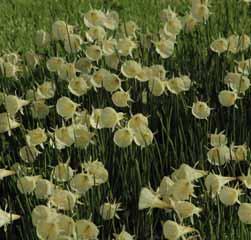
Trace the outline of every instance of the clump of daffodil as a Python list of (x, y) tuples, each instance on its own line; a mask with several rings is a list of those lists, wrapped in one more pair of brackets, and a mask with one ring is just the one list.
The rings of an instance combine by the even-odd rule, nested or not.
[(135, 78), (141, 73), (142, 69), (140, 64), (133, 60), (127, 60), (129, 61), (124, 62), (122, 66), (121, 67), (121, 73), (127, 78)]
[(75, 63), (75, 65), (76, 69), (82, 73), (84, 73), (89, 74), (93, 68), (93, 66), (90, 60), (86, 57), (80, 57)]
[(66, 182), (70, 180), (73, 176), (73, 171), (71, 167), (70, 167), (68, 163), (58, 163), (60, 164), (56, 165), (53, 171), (53, 177), (59, 182)]
[(6, 177), (11, 176), (16, 174), (16, 172), (12, 170), (2, 169), (0, 169), (0, 180), (1, 180)]
[(195, 118), (200, 119), (205, 119), (207, 120), (210, 114), (211, 110), (211, 109), (207, 104), (206, 102), (201, 101), (197, 101), (193, 103), (192, 108), (192, 113)]
[(32, 193), (35, 189), (37, 181), (42, 178), (40, 177), (42, 176), (38, 175), (36, 176), (28, 176), (20, 177), (17, 181), (17, 187), (19, 191), (23, 194), (28, 194)]
[(80, 194), (84, 194), (90, 189), (94, 186), (94, 179), (92, 175), (88, 173), (81, 173), (74, 175), (70, 182), (71, 189), (75, 191)]
[(181, 219), (186, 219), (184, 218), (192, 217), (194, 215), (200, 216), (199, 215), (202, 210), (203, 209), (195, 206), (195, 205), (188, 201), (176, 201), (178, 202), (174, 202), (174, 209)]
[(83, 167), (85, 171), (91, 175), (93, 180), (94, 185), (97, 186), (103, 184), (107, 182), (109, 177), (109, 174), (103, 163), (100, 161), (97, 160), (93, 161), (89, 161), (85, 163), (82, 164)]
[(77, 196), (71, 192), (67, 190), (57, 189), (55, 189), (55, 190), (51, 196), (49, 198), (49, 204), (60, 210), (68, 211), (72, 211), (74, 208), (77, 200)]
[(235, 203), (239, 203), (238, 196), (239, 198), (240, 193), (240, 189), (230, 187), (226, 186), (223, 186), (220, 191), (219, 194), (219, 198), (222, 203), (226, 206), (231, 206), (235, 204)]
[(100, 123), (103, 128), (110, 128), (114, 129), (116, 125), (119, 125), (121, 120), (123, 119), (124, 114), (120, 112), (116, 112), (116, 110), (111, 107), (105, 107), (105, 108), (101, 110), (100, 119)]
[(49, 115), (51, 106), (48, 106), (45, 102), (45, 100), (36, 100), (38, 101), (33, 101), (31, 105), (32, 117), (35, 119), (44, 119)]
[(9, 113), (5, 112), (4, 113), (0, 113), (0, 133), (3, 133), (8, 132), (10, 136), (11, 132), (11, 130), (16, 128), (20, 127), (20, 123), (19, 123), (12, 117), (11, 117)]
[(226, 107), (237, 106), (235, 105), (237, 98), (238, 100), (238, 96), (236, 92), (234, 91), (227, 90), (223, 90), (219, 93), (218, 97), (219, 101), (222, 106)]
[(28, 146), (33, 146), (42, 145), (46, 142), (48, 138), (46, 132), (45, 134), (45, 129), (39, 128), (35, 128), (37, 129), (29, 130), (28, 129), (28, 133), (26, 135), (26, 141)]
[(114, 134), (113, 140), (116, 145), (122, 148), (125, 148), (131, 145), (133, 140), (134, 135), (133, 134), (132, 130), (129, 129), (131, 128), (124, 128), (117, 130)]
[(219, 54), (226, 52), (228, 49), (228, 40), (224, 38), (221, 37), (213, 41), (210, 45), (210, 49), (214, 52), (215, 52)]
[(66, 119), (72, 118), (75, 113), (77, 108), (80, 105), (76, 103), (69, 98), (67, 97), (62, 97), (57, 100), (56, 107), (57, 113), (62, 117)]
[(6, 97), (5, 95), (4, 103), (6, 110), (10, 115), (10, 116), (14, 117), (16, 113), (20, 111), (23, 115), (23, 107), (28, 105), (29, 103), (29, 101), (19, 98), (15, 95), (7, 95)]
[(231, 160), (238, 161), (243, 161), (247, 160), (247, 158), (249, 150), (248, 146), (245, 144), (240, 145), (236, 145), (232, 144), (230, 147), (231, 151)]
[(35, 194), (35, 197), (36, 195), (37, 199), (48, 199), (52, 194), (55, 188), (54, 184), (48, 180), (46, 179), (39, 179), (36, 183), (35, 192), (34, 190)]
[(236, 178), (234, 177), (227, 177), (210, 173), (205, 179), (205, 185), (208, 192), (211, 196), (213, 198), (218, 194), (219, 194), (223, 186), (231, 181), (236, 180)]
[(123, 229), (119, 234), (114, 234), (115, 240), (133, 240), (134, 238), (134, 236), (130, 234), (126, 231), (125, 230), (124, 226)]
[(50, 72), (55, 72), (59, 71), (61, 67), (64, 63), (65, 62), (63, 58), (59, 57), (51, 57), (51, 58), (47, 60), (46, 64), (47, 68)]
[(238, 210), (238, 216), (241, 222), (243, 222), (245, 224), (251, 224), (251, 203), (247, 203), (243, 202), (245, 203), (241, 203)]
[(207, 154), (207, 158), (210, 163), (210, 164), (214, 165), (219, 166), (223, 165), (231, 160), (231, 153), (229, 147), (228, 147), (224, 145), (219, 145), (221, 146), (217, 146), (210, 149)]
[(188, 233), (194, 232), (198, 231), (197, 230), (191, 227), (181, 225), (175, 222), (176, 221), (167, 220), (163, 225), (163, 232), (165, 239), (170, 240), (177, 240), (181, 237)]
[[(56, 128), (54, 132), (54, 138), (56, 148), (60, 150), (60, 149), (64, 149), (65, 147), (69, 147), (74, 143), (75, 139), (73, 128), (72, 126), (64, 126), (60, 128)], [(53, 146), (54, 144), (54, 143), (52, 144)]]
[(239, 73), (233, 72), (228, 72), (224, 80), (224, 83), (228, 85), (232, 90), (238, 94), (245, 94), (245, 92), (249, 89), (250, 85), (250, 79), (247, 77)]
[(36, 93), (36, 97), (39, 99), (50, 99), (54, 97), (56, 88), (55, 85), (52, 81), (47, 81), (43, 83), (39, 85), (38, 85)]
[(51, 41), (51, 37), (49, 33), (43, 30), (39, 30), (37, 31), (36, 31), (34, 39), (36, 46), (39, 47), (43, 48), (48, 47)]
[(82, 77), (76, 77), (71, 80), (70, 81), (68, 87), (69, 91), (74, 95), (79, 97), (85, 95), (87, 93), (88, 89), (89, 88), (87, 83), (85, 79)]
[(96, 45), (91, 45), (86, 48), (86, 53), (85, 51), (86, 56), (90, 61), (94, 61), (98, 62), (102, 57), (102, 50), (100, 46)]
[(21, 216), (16, 214), (10, 213), (12, 212), (7, 212), (1, 209), (0, 210), (0, 228), (7, 225), (12, 223), (12, 222), (21, 218)]
[(175, 181), (179, 179), (186, 179), (192, 182), (192, 181), (196, 181), (196, 180), (205, 176), (206, 174), (207, 176), (207, 171), (196, 169), (188, 165), (183, 163), (184, 164), (181, 164), (179, 168), (174, 171), (171, 176), (173, 177), (171, 178)]
[(120, 38), (118, 41), (116, 48), (119, 54), (119, 55), (127, 57), (125, 56), (132, 56), (132, 52), (137, 48), (137, 44), (132, 40), (128, 37), (124, 38)]
[(156, 192), (155, 192), (151, 189), (145, 187), (143, 188), (142, 188), (140, 193), (138, 205), (139, 210), (147, 209), (148, 208), (153, 209), (151, 208), (169, 209), (173, 207), (172, 204), (168, 203), (165, 201), (161, 200), (160, 195)]
[(49, 206), (42, 205), (38, 205), (32, 210), (31, 217), (32, 223), (35, 227), (36, 226), (42, 221), (49, 222), (54, 220), (56, 216), (56, 209), (52, 208), (47, 207)]
[(116, 213), (121, 210), (120, 205), (122, 204), (118, 203), (114, 202), (115, 203), (107, 202), (106, 202), (100, 206), (99, 212), (100, 214), (104, 220), (110, 220), (114, 218), (114, 217), (119, 218), (118, 214)]
[(117, 91), (112, 94), (112, 100), (115, 106), (120, 107), (127, 107), (129, 106), (129, 102), (133, 102), (133, 101), (130, 96), (130, 91), (131, 90), (125, 91), (121, 89)]
[(41, 154), (41, 152), (37, 150), (38, 149), (34, 146), (26, 146), (22, 147), (19, 151), (19, 155), (22, 160), (27, 163), (30, 163), (35, 161), (39, 154)]
[(73, 34), (73, 26), (66, 23), (64, 21), (58, 20), (59, 21), (55, 21), (52, 25), (52, 39), (57, 41), (59, 40), (63, 41), (67, 39), (69, 34)]
[(76, 235), (78, 239), (85, 239), (87, 240), (98, 239), (99, 231), (98, 227), (90, 220), (85, 219), (81, 219), (77, 221), (76, 222)]

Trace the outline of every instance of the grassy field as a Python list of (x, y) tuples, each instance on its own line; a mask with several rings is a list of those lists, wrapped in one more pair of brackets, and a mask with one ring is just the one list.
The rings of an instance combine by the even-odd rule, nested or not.
[[(1, 209), (21, 215), (20, 219), (0, 229), (0, 239), (15, 240), (47, 239), (37, 237), (36, 229), (32, 222), (32, 211), (38, 205), (48, 205), (48, 199), (38, 199), (33, 192), (26, 194), (21, 193), (16, 184), (21, 177), (39, 175), (65, 190), (72, 190), (68, 182), (57, 182), (53, 176), (53, 170), (58, 163), (68, 162), (75, 174), (80, 172), (81, 164), (97, 159), (103, 163), (109, 174), (109, 181), (99, 186), (93, 186), (77, 200), (82, 203), (76, 205), (72, 211), (57, 211), (70, 217), (75, 221), (82, 219), (89, 219), (98, 226), (99, 231), (98, 240), (131, 240), (132, 238), (114, 237), (114, 233), (118, 234), (124, 229), (136, 239), (142, 240), (169, 239), (163, 235), (163, 223), (168, 220), (174, 220), (183, 225), (193, 227), (199, 231), (185, 239), (232, 240), (251, 240), (251, 227), (239, 219), (238, 212), (240, 203), (250, 203), (250, 190), (240, 179), (226, 184), (226, 186), (243, 190), (238, 201), (231, 206), (225, 206), (217, 195), (213, 200), (205, 187), (204, 177), (195, 182), (194, 194), (198, 197), (189, 196), (188, 200), (201, 209), (200, 216), (180, 220), (175, 212), (162, 209), (139, 210), (138, 204), (142, 187), (150, 187), (156, 191), (164, 176), (169, 176), (184, 163), (196, 168), (224, 176), (236, 177), (248, 174), (250, 169), (251, 119), (251, 97), (249, 88), (244, 94), (237, 91), (236, 107), (225, 107), (219, 102), (218, 95), (221, 90), (231, 89), (223, 82), (228, 72), (235, 72), (238, 61), (250, 58), (251, 51), (250, 47), (234, 54), (226, 50), (223, 54), (216, 54), (210, 47), (211, 43), (219, 37), (227, 38), (233, 34), (251, 34), (251, 7), (242, 0), (209, 0), (210, 17), (207, 21), (199, 23), (194, 30), (190, 32), (183, 30), (177, 35), (174, 51), (170, 57), (165, 59), (160, 57), (153, 42), (157, 41), (159, 30), (165, 24), (160, 19), (160, 12), (169, 6), (182, 18), (190, 11), (191, 5), (187, 0), (60, 0), (0, 0), (0, 47), (1, 55), (14, 52), (22, 55), (28, 51), (33, 51), (42, 56), (35, 68), (30, 68), (17, 75), (17, 79), (5, 77), (3, 71), (0, 76), (0, 92), (9, 95), (16, 95), (23, 99), (27, 98), (27, 91), (31, 89), (35, 90), (47, 80), (56, 85), (55, 97), (45, 101), (51, 107), (49, 115), (41, 119), (35, 119), (32, 114), (31, 105), (36, 100), (32, 99), (30, 105), (24, 107), (24, 114), (15, 113), (15, 119), (20, 123), (20, 127), (11, 131), (11, 135), (0, 133), (0, 168), (12, 169), (14, 164), (20, 163), (15, 169), (17, 175), (4, 178), (0, 183), (0, 205)], [(61, 81), (56, 73), (49, 71), (46, 62), (53, 56), (63, 57), (66, 62), (73, 62), (83, 56), (85, 51), (81, 50), (77, 53), (67, 53), (62, 42), (52, 42), (48, 48), (38, 48), (34, 42), (36, 31), (41, 29), (50, 32), (52, 24), (59, 19), (77, 27), (76, 32), (83, 38), (87, 29), (82, 15), (91, 9), (112, 10), (119, 12), (121, 26), (131, 19), (139, 25), (135, 40), (138, 47), (131, 56), (120, 56), (119, 68), (111, 71), (121, 77), (123, 89), (130, 90), (131, 97), (134, 101), (125, 108), (115, 106), (109, 92), (102, 88), (91, 88), (88, 93), (79, 97), (69, 92), (68, 81)], [(72, 145), (62, 149), (53, 148), (50, 144), (49, 138), (54, 142), (53, 133), (57, 127), (72, 125), (72, 120), (63, 118), (57, 113), (56, 102), (63, 95), (80, 105), (79, 110), (86, 109), (90, 115), (94, 109), (111, 106), (118, 112), (124, 112), (124, 119), (113, 129), (96, 129), (92, 126), (87, 128), (94, 134), (93, 143), (84, 148), (78, 148)], [(126, 78), (120, 71), (120, 66), (130, 58), (144, 66), (161, 65), (166, 69), (165, 82), (175, 76), (186, 75), (193, 81), (190, 89), (179, 94), (174, 94), (167, 90), (159, 96), (154, 96), (149, 88), (148, 83)], [(148, 117), (149, 127), (154, 136), (151, 143), (145, 147), (141, 147), (134, 143), (126, 148), (120, 148), (114, 142), (113, 136), (117, 130), (127, 125), (128, 120), (136, 113), (141, 113)], [(246, 155), (242, 161), (234, 161), (233, 156), (224, 164), (220, 166), (209, 163), (207, 153), (211, 147), (209, 135), (217, 131), (226, 134), (229, 146), (246, 146)], [(48, 139), (43, 145), (37, 147), (41, 153), (34, 162), (25, 163), (20, 157), (19, 150), (27, 144), (26, 133), (38, 127), (45, 129)], [(119, 216), (105, 222), (100, 213), (100, 206), (105, 202), (121, 202), (121, 211), (117, 211)], [(211, 109), (210, 116), (206, 119), (198, 119), (192, 114), (191, 107), (197, 100), (206, 102)], [(107, 68), (105, 60), (101, 59), (97, 62), (93, 61), (94, 69)], [(8, 111), (4, 98), (0, 107), (0, 113)], [(82, 239), (68, 235), (68, 238), (46, 238), (58, 240)], [(115, 38), (121, 38), (118, 32), (106, 31)], [(97, 238), (82, 238), (86, 240), (93, 240)], [(251, 219), (251, 213), (247, 212), (248, 218)], [(93, 75), (95, 70), (88, 74)], [(83, 49), (89, 44), (85, 43)]]

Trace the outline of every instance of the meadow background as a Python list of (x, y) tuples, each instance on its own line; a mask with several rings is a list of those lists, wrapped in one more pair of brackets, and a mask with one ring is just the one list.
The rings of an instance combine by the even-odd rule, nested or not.
[[(139, 239), (163, 239), (161, 223), (172, 215), (156, 209), (150, 215), (145, 211), (138, 211), (138, 199), (141, 188), (150, 184), (155, 189), (159, 184), (163, 176), (169, 175), (174, 168), (178, 168), (181, 163), (187, 163), (191, 166), (198, 162), (197, 168), (208, 170), (227, 175), (237, 176), (242, 172), (247, 173), (250, 159), (244, 163), (232, 164), (220, 169), (211, 165), (207, 162), (207, 148), (209, 144), (208, 134), (213, 133), (217, 128), (220, 132), (224, 129), (230, 143), (241, 144), (245, 143), (250, 147), (251, 139), (251, 100), (250, 91), (247, 92), (244, 99), (238, 103), (238, 108), (225, 108), (220, 105), (217, 97), (220, 90), (224, 88), (223, 80), (228, 71), (234, 71), (235, 61), (250, 57), (250, 48), (243, 53), (232, 55), (227, 53), (219, 56), (210, 50), (210, 43), (220, 35), (227, 37), (234, 33), (240, 34), (245, 33), (250, 36), (251, 30), (251, 7), (238, 0), (210, 0), (210, 9), (212, 14), (206, 24), (201, 24), (191, 33), (181, 32), (177, 39), (175, 53), (170, 59), (164, 60), (159, 59), (154, 52), (154, 47), (144, 50), (142, 54), (142, 63), (147, 64), (162, 63), (167, 71), (167, 76), (171, 77), (180, 73), (189, 75), (196, 83), (186, 95), (174, 95), (162, 96), (157, 98), (149, 95), (147, 104), (142, 104), (141, 97), (136, 91), (132, 91), (132, 98), (136, 101), (132, 106), (132, 113), (141, 112), (150, 116), (149, 121), (152, 131), (156, 133), (153, 144), (146, 148), (141, 149), (135, 146), (122, 150), (114, 145), (109, 131), (102, 131), (97, 139), (98, 143), (85, 150), (78, 150), (72, 149), (61, 152), (45, 149), (42, 157), (32, 168), (31, 172), (48, 176), (47, 165), (55, 165), (58, 159), (74, 158), (73, 165), (81, 161), (97, 158), (103, 162), (109, 173), (109, 184), (102, 186), (98, 189), (92, 189), (85, 197), (91, 205), (79, 206), (78, 212), (79, 216), (88, 218), (91, 212), (96, 225), (101, 226), (100, 239), (111, 239), (112, 233), (121, 231), (123, 225)], [(122, 21), (134, 20), (140, 27), (139, 39), (147, 32), (157, 33), (160, 27), (159, 12), (170, 4), (180, 15), (184, 15), (189, 9), (184, 0), (102, 0), (71, 0), (0, 0), (0, 51), (2, 55), (6, 50), (20, 53), (30, 50), (35, 50), (34, 43), (34, 35), (37, 29), (50, 30), (52, 23), (56, 20), (63, 20), (71, 24), (80, 26), (84, 25), (81, 15), (92, 7), (99, 9), (114, 9), (118, 12)], [(203, 208), (200, 218), (195, 218), (194, 225), (200, 232), (202, 239), (241, 240), (251, 240), (251, 228), (239, 221), (237, 214), (238, 206), (226, 207), (219, 202), (215, 204), (205, 196), (202, 202), (200, 198), (194, 200), (194, 204)], [(40, 201), (20, 194), (16, 187), (16, 180), (7, 178), (0, 182), (0, 205), (3, 210), (7, 203), (9, 209), (23, 216), (20, 220), (8, 226), (7, 230), (1, 229), (0, 239), (16, 240), (26, 240), (37, 239), (34, 227), (32, 227), (30, 214), (33, 208)], [(21, 131), (11, 137), (0, 135), (0, 167), (9, 167), (20, 160), (18, 156), (18, 149), (25, 143)], [(121, 201), (124, 210), (119, 213), (120, 219), (104, 223), (99, 215), (97, 206), (107, 199)], [(14, 89), (21, 94), (33, 86), (35, 81), (39, 82), (43, 81), (39, 72), (19, 82), (9, 82), (0, 78), (0, 91), (13, 92)], [(205, 101), (214, 109), (207, 121), (195, 119), (192, 115), (190, 107), (197, 98)], [(104, 107), (111, 104), (104, 92), (99, 103), (94, 96), (85, 97), (81, 100), (87, 109), (91, 110), (91, 105), (98, 107)], [(31, 129), (37, 127), (37, 123), (28, 118), (23, 122), (26, 128)], [(250, 193), (248, 189), (246, 194), (240, 197), (240, 201), (250, 202)], [(39, 122), (39, 126), (46, 126), (49, 120)], [(203, 193), (198, 189), (198, 195)], [(200, 185), (204, 186), (201, 180)]]

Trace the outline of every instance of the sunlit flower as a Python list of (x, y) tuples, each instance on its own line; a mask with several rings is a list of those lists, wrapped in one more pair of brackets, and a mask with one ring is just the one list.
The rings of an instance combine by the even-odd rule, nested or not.
[(208, 192), (211, 196), (213, 198), (218, 194), (224, 185), (231, 181), (235, 180), (237, 178), (233, 177), (225, 177), (223, 176), (210, 173), (205, 179), (205, 185)]
[(26, 146), (22, 147), (19, 151), (19, 154), (21, 158), (24, 162), (29, 163), (34, 162), (40, 153), (36, 148), (35, 146)]
[(239, 193), (240, 195), (240, 190), (238, 189), (225, 186), (223, 186), (220, 191), (219, 194), (219, 198), (222, 203), (227, 206), (231, 206), (234, 205), (234, 204), (239, 202), (238, 199)]
[(135, 128), (133, 132), (134, 132), (134, 137), (133, 139), (136, 144), (137, 145), (143, 147), (145, 147), (151, 144), (153, 141), (154, 136), (151, 130), (147, 127), (142, 127), (138, 129), (136, 130)]
[(193, 102), (192, 111), (193, 116), (197, 118), (198, 119), (207, 119), (209, 117), (211, 109), (210, 108), (207, 104), (206, 102), (198, 101), (194, 103)]
[(11, 130), (19, 127), (20, 125), (20, 123), (19, 123), (12, 118), (11, 117), (7, 112), (3, 112), (5, 113), (0, 113), (0, 133), (8, 132), (10, 135), (10, 132)]
[(173, 177), (171, 178), (175, 181), (179, 179), (187, 179), (189, 181), (195, 181), (200, 178), (205, 176), (207, 173), (207, 171), (197, 169), (193, 168), (188, 165), (183, 163), (184, 164), (181, 164), (179, 168), (174, 171), (171, 176)]
[(107, 107), (101, 110), (100, 119), (100, 123), (102, 127), (106, 128), (110, 128), (114, 129), (114, 127), (119, 123), (121, 119), (122, 121), (124, 114), (119, 112), (119, 113), (115, 111), (112, 107)]
[(128, 107), (128, 103), (133, 101), (130, 96), (130, 91), (118, 90), (120, 91), (114, 92), (112, 96), (112, 100), (115, 106), (116, 105), (118, 107)]
[(66, 190), (56, 189), (49, 199), (49, 203), (53, 206), (59, 209), (60, 210), (66, 210), (64, 211), (72, 210), (75, 206), (77, 198), (72, 192)]
[(100, 46), (96, 45), (91, 45), (87, 47), (86, 50), (86, 56), (89, 60), (94, 61), (99, 61), (102, 57), (102, 50)]
[(35, 196), (39, 199), (48, 199), (52, 194), (54, 190), (54, 184), (48, 180), (46, 179), (39, 179), (36, 183), (35, 192)]
[(218, 98), (221, 105), (225, 107), (230, 107), (234, 105), (235, 105), (235, 103), (238, 97), (237, 93), (233, 91), (226, 90), (222, 90), (218, 95)]
[(165, 89), (165, 86), (164, 81), (163, 81), (159, 79), (152, 79), (148, 81), (148, 88), (152, 95), (155, 96), (160, 96), (164, 93)]
[(67, 164), (69, 163), (60, 163), (56, 166), (55, 167), (53, 171), (53, 177), (59, 182), (66, 182), (70, 180), (73, 176), (73, 172), (72, 168)]
[(115, 11), (108, 11), (106, 14), (106, 16), (103, 22), (103, 24), (106, 28), (110, 30), (114, 30), (118, 28), (119, 22), (119, 16), (117, 12)]
[(79, 105), (71, 100), (70, 98), (66, 97), (62, 97), (57, 100), (56, 109), (58, 114), (62, 117), (66, 119), (72, 118), (75, 113), (77, 108)]
[(10, 116), (14, 117), (17, 112), (20, 111), (22, 114), (23, 112), (23, 107), (29, 104), (29, 101), (19, 98), (15, 95), (7, 95), (6, 97), (5, 95), (4, 103), (6, 110), (10, 115)]
[(129, 38), (125, 38), (123, 39), (119, 39), (117, 44), (117, 48), (118, 52), (121, 56), (132, 56), (132, 51), (137, 48), (137, 44)]
[(20, 219), (21, 216), (19, 215), (7, 212), (4, 211), (0, 209), (0, 228), (7, 225), (12, 223), (14, 221)]
[(43, 30), (38, 30), (37, 32), (36, 30), (35, 39), (35, 43), (37, 47), (47, 47), (49, 44), (51, 40), (51, 37), (49, 33)]
[(246, 224), (251, 224), (251, 204), (249, 203), (241, 203), (238, 210), (238, 214), (240, 221)]
[(103, 80), (103, 86), (105, 90), (109, 92), (113, 92), (121, 88), (121, 79), (117, 76), (119, 75), (114, 74), (110, 74), (108, 75)]
[(11, 176), (16, 174), (16, 172), (12, 170), (2, 169), (0, 169), (0, 180), (1, 180), (6, 177)]
[(91, 10), (90, 10), (86, 13), (84, 15), (84, 22), (86, 26), (90, 28), (91, 27), (98, 26), (102, 26), (104, 21), (105, 21), (106, 17), (104, 13), (100, 10), (93, 9)]
[(75, 66), (77, 70), (83, 73), (87, 73), (86, 74), (90, 73), (93, 67), (91, 62), (88, 58), (84, 57), (79, 58), (76, 62), (75, 65)]
[(17, 187), (19, 191), (23, 194), (28, 194), (32, 193), (35, 189), (37, 181), (42, 177), (39, 175), (37, 176), (28, 176), (20, 177), (17, 181)]
[(76, 73), (78, 72), (76, 68), (74, 63), (64, 63), (60, 65), (58, 70), (57, 71), (58, 75), (61, 80), (69, 81), (73, 78), (76, 77)]
[(167, 40), (163, 39), (159, 40), (161, 41), (155, 42), (155, 44), (156, 50), (159, 55), (164, 59), (168, 58), (173, 54), (174, 48), (174, 42), (172, 41)]
[(158, 194), (151, 190), (145, 187), (143, 188), (142, 188), (140, 193), (138, 206), (139, 210), (141, 210), (149, 208), (156, 208), (165, 209), (172, 208), (172, 206), (166, 202), (160, 199), (160, 195), (159, 197)]
[(69, 83), (68, 88), (71, 93), (79, 97), (87, 93), (88, 89), (88, 86), (85, 79), (82, 77), (76, 77), (72, 79), (71, 80)]
[(69, 25), (63, 21), (59, 20), (52, 24), (52, 39), (55, 40), (59, 40), (63, 41), (68, 38), (68, 35), (73, 33), (73, 26)]
[(121, 72), (125, 77), (130, 78), (136, 78), (137, 75), (140, 74), (142, 69), (141, 70), (141, 65), (135, 61), (133, 60), (129, 60), (125, 62), (124, 62), (122, 66), (121, 67)]
[(46, 105), (45, 101), (43, 100), (38, 100), (33, 102), (32, 101), (31, 109), (32, 113), (32, 117), (38, 119), (42, 119), (46, 118), (50, 111), (50, 106)]
[(174, 203), (174, 209), (182, 219), (186, 218), (191, 217), (194, 215), (200, 216), (199, 215), (199, 214), (202, 210), (201, 208), (197, 207), (193, 204), (191, 202), (185, 201), (179, 201)]
[(224, 38), (221, 38), (214, 40), (211, 44), (210, 46), (211, 50), (219, 54), (220, 54), (228, 50), (228, 40)]
[(113, 203), (107, 202), (103, 204), (100, 207), (100, 208), (99, 212), (103, 219), (106, 220), (110, 220), (114, 218), (115, 217), (119, 218), (118, 217), (117, 212), (118, 211), (122, 210), (120, 208), (120, 206), (122, 204), (118, 203), (113, 202), (115, 203)]
[(82, 219), (77, 221), (76, 222), (76, 234), (78, 239), (92, 240), (96, 240), (98, 239), (99, 231), (98, 227), (92, 222), (89, 220)]
[(211, 146), (215, 147), (223, 145), (226, 145), (228, 141), (226, 136), (227, 135), (223, 134), (223, 132), (218, 133), (210, 134), (210, 142)]
[(193, 17), (199, 22), (203, 22), (208, 20), (210, 13), (210, 12), (207, 5), (205, 4), (197, 4), (195, 5), (196, 4), (192, 5), (192, 7), (191, 12)]
[(106, 33), (103, 27), (99, 26), (94, 26), (89, 29), (89, 30), (85, 32), (86, 37), (89, 42), (99, 41), (99, 42), (105, 39), (106, 35)]
[(52, 81), (47, 81), (43, 83), (39, 85), (38, 85), (36, 93), (37, 98), (42, 99), (49, 99), (54, 97), (56, 88), (55, 85)]
[(81, 50), (81, 46), (83, 42), (82, 38), (79, 35), (75, 34), (69, 34), (69, 35), (64, 41), (64, 47), (66, 51), (66, 52), (71, 53), (76, 53)]
[(47, 68), (50, 72), (55, 72), (59, 71), (61, 67), (64, 63), (64, 59), (60, 57), (51, 57), (51, 58), (47, 60), (46, 64)]
[(230, 161), (231, 157), (230, 150), (227, 146), (223, 145), (221, 145), (210, 149), (207, 154), (207, 158), (210, 163), (210, 164), (214, 165), (219, 166), (223, 165), (229, 161)]
[(128, 128), (123, 128), (118, 130), (114, 133), (114, 135), (113, 140), (116, 145), (122, 148), (123, 148), (127, 147), (131, 145), (133, 140), (133, 135), (132, 131)]
[(26, 134), (26, 141), (29, 146), (35, 146), (40, 145), (47, 141), (47, 136), (45, 132), (45, 129), (37, 128), (36, 129), (30, 130), (28, 130), (28, 134)]
[(163, 233), (166, 239), (171, 240), (177, 240), (184, 235), (191, 232), (198, 231), (193, 228), (177, 224), (176, 222), (169, 220), (165, 222), (164, 221), (163, 228)]
[(185, 179), (178, 179), (178, 180), (174, 182), (170, 189), (170, 193), (174, 200), (179, 201), (188, 200), (190, 196), (194, 196), (194, 186), (189, 180)]
[(54, 208), (50, 208), (44, 205), (38, 205), (32, 210), (31, 217), (32, 223), (35, 227), (36, 226), (42, 221), (50, 222), (55, 220), (56, 214), (57, 214), (55, 209)]
[(90, 174), (86, 173), (78, 173), (80, 174), (76, 174), (72, 179), (71, 178), (70, 185), (72, 189), (73, 190), (81, 194), (83, 194), (93, 187), (94, 186), (94, 182), (93, 178)]

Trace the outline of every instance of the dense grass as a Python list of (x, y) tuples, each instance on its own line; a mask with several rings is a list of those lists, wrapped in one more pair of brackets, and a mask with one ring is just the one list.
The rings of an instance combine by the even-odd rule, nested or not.
[[(77, 168), (79, 163), (98, 158), (102, 161), (109, 172), (109, 183), (97, 189), (91, 189), (82, 200), (86, 205), (77, 207), (74, 218), (87, 218), (91, 215), (101, 230), (100, 239), (112, 239), (112, 232), (120, 232), (123, 226), (138, 239), (163, 239), (161, 222), (172, 217), (173, 213), (155, 210), (150, 215), (145, 211), (138, 211), (138, 199), (141, 188), (150, 184), (155, 190), (163, 176), (169, 175), (173, 168), (178, 168), (181, 163), (187, 163), (192, 166), (198, 162), (198, 168), (205, 169), (226, 175), (239, 176), (243, 171), (246, 175), (249, 165), (249, 161), (243, 163), (232, 163), (223, 168), (212, 167), (207, 161), (208, 134), (218, 130), (224, 130), (230, 143), (251, 145), (251, 100), (250, 91), (247, 92), (244, 99), (238, 102), (238, 108), (224, 108), (219, 104), (217, 96), (219, 91), (224, 88), (223, 79), (228, 71), (234, 71), (235, 61), (250, 57), (251, 50), (234, 55), (228, 53), (218, 56), (209, 49), (210, 43), (220, 35), (227, 37), (234, 33), (251, 33), (251, 20), (250, 7), (237, 0), (212, 0), (210, 8), (212, 15), (206, 24), (202, 24), (192, 33), (182, 32), (178, 37), (174, 56), (167, 60), (163, 60), (156, 54), (153, 46), (149, 49), (143, 49), (140, 57), (135, 56), (143, 65), (158, 64), (164, 64), (168, 78), (180, 73), (189, 75), (194, 82), (192, 89), (188, 93), (177, 96), (170, 94), (159, 97), (154, 97), (149, 94), (147, 104), (142, 104), (142, 97), (139, 93), (147, 86), (137, 84), (133, 87), (132, 98), (136, 101), (132, 106), (131, 112), (135, 113), (140, 112), (150, 116), (149, 120), (152, 131), (156, 133), (154, 142), (151, 146), (142, 149), (134, 146), (122, 150), (113, 144), (111, 131), (105, 130), (96, 133), (95, 145), (89, 147), (85, 150), (69, 149), (58, 151), (47, 147), (34, 165), (30, 165), (27, 174), (41, 174), (45, 177), (49, 177), (51, 167), (61, 160), (65, 161), (71, 157), (71, 166)], [(140, 39), (146, 31), (157, 33), (161, 24), (159, 20), (159, 11), (171, 4), (181, 16), (188, 12), (188, 6), (185, 1), (149, 0), (94, 1), (80, 0), (67, 1), (37, 0), (1, 0), (0, 5), (0, 52), (15, 51), (22, 53), (27, 50), (35, 49), (33, 41), (35, 30), (40, 29), (50, 30), (51, 23), (59, 19), (78, 26), (84, 30), (84, 24), (81, 15), (90, 8), (113, 9), (118, 11), (122, 20), (135, 20), (141, 28)], [(214, 203), (206, 194), (201, 198), (196, 199), (192, 202), (204, 209), (200, 218), (195, 218), (194, 225), (200, 232), (202, 239), (221, 239), (246, 240), (251, 239), (250, 227), (241, 223), (237, 215), (238, 206), (226, 207), (221, 204), (218, 199)], [(33, 207), (44, 202), (21, 194), (17, 191), (15, 178), (1, 181), (0, 205), (3, 209), (7, 203), (9, 208), (23, 216), (20, 221), (8, 227), (6, 232), (0, 232), (0, 239), (36, 239), (35, 230), (32, 226), (30, 216)], [(20, 161), (17, 150), (25, 144), (24, 130), (16, 130), (13, 136), (0, 135), (0, 167), (10, 166)], [(30, 75), (15, 82), (11, 82), (4, 78), (0, 78), (0, 90), (12, 94), (16, 91), (20, 96), (24, 94), (26, 90), (35, 86), (35, 82), (42, 83), (44, 78), (53, 80), (57, 78), (45, 71), (45, 62)], [(119, 213), (121, 220), (115, 220), (111, 222), (103, 222), (98, 212), (99, 206), (107, 199), (122, 202), (123, 211)], [(83, 107), (91, 111), (92, 106), (101, 108), (113, 104), (105, 91), (100, 91), (98, 97), (93, 90), (89, 95), (79, 98), (70, 97), (77, 102), (81, 102)], [(62, 122), (55, 114), (51, 114), (47, 119), (40, 121), (34, 121), (31, 117), (29, 110), (25, 110), (26, 119), (22, 118), (23, 129), (32, 129), (38, 126), (48, 129)], [(210, 107), (214, 108), (210, 117), (207, 121), (199, 121), (192, 116), (190, 107), (196, 98), (207, 101)], [(58, 96), (63, 94), (71, 96), (66, 91), (66, 86), (62, 85), (59, 89)], [(250, 192), (240, 197), (241, 202), (250, 201)], [(53, 55), (53, 49), (49, 49), (48, 55)], [(191, 225), (188, 220), (186, 224)], [(199, 189), (198, 194), (202, 193)]]

